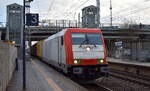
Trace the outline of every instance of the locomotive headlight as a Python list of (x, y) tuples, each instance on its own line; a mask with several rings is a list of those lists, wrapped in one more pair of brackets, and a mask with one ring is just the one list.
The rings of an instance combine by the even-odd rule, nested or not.
[(74, 64), (77, 64), (78, 62), (78, 60), (74, 60)]
[(104, 61), (105, 60), (100, 60), (100, 63), (103, 63)]
[(98, 59), (97, 62), (99, 64), (104, 63), (104, 60), (102, 59)]
[(86, 47), (86, 51), (90, 51), (92, 49), (90, 47)]
[(74, 60), (74, 64), (80, 64), (80, 60)]

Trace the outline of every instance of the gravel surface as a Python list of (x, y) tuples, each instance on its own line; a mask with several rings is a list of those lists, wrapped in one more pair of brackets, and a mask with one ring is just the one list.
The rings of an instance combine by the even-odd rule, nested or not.
[(114, 91), (150, 91), (150, 88), (148, 87), (146, 87), (142, 85), (135, 83), (133, 83), (129, 81), (124, 80), (110, 76), (109, 77), (101, 79), (98, 79), (97, 82), (100, 83), (100, 84), (105, 86), (113, 90)]

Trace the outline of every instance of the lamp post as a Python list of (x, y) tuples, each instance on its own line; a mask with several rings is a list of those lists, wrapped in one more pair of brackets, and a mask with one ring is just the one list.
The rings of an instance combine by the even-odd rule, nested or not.
[(26, 89), (26, 63), (25, 50), (25, 35), (26, 37), (25, 32), (25, 4), (26, 0), (23, 0), (23, 25), (22, 38), (22, 50), (23, 54), (22, 52), (23, 56), (22, 54), (23, 66), (23, 89)]
[[(23, 28), (22, 33), (22, 55), (23, 65), (22, 63), (23, 67), (23, 88), (25, 91), (26, 87), (26, 57), (25, 52), (26, 54), (25, 48), (26, 48), (25, 44), (26, 40), (25, 27), (25, 23), (26, 23), (25, 19), (26, 15), (26, 8), (25, 10), (26, 6), (26, 2), (30, 3), (31, 2), (34, 0), (23, 0), (23, 25), (22, 30)], [(29, 5), (30, 5), (30, 4), (29, 3)], [(30, 9), (30, 6), (29, 7)]]

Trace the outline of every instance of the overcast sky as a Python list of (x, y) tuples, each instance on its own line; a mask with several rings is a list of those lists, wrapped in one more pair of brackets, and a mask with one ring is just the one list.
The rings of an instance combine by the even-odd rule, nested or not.
[[(40, 14), (40, 19), (71, 19), (71, 20), (75, 18), (76, 20), (78, 17), (78, 13), (81, 13), (81, 9), (86, 6), (92, 5), (96, 5), (96, 0), (34, 0), (31, 4), (31, 12)], [(150, 0), (112, 0), (113, 14), (113, 23), (121, 23), (131, 21), (136, 23), (140, 23), (150, 24)], [(110, 0), (101, 0), (101, 22), (104, 23), (109, 23), (110, 19), (110, 9), (109, 11), (110, 5)], [(24, 0), (0, 0), (0, 22), (5, 22), (6, 20), (6, 5), (14, 3), (17, 3), (22, 5), (22, 1)], [(83, 4), (84, 3), (86, 4)]]

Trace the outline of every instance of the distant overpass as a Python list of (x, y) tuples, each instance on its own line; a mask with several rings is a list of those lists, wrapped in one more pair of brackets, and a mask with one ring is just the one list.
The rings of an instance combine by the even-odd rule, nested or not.
[[(148, 39), (150, 38), (149, 34), (150, 36), (150, 29), (141, 28), (143, 29), (136, 28), (138, 29), (132, 28), (121, 28), (113, 27), (115, 28), (106, 27), (102, 27), (101, 29), (103, 33), (105, 39), (114, 39), (114, 40), (118, 39), (122, 40), (123, 39), (139, 39), (139, 38), (144, 39)], [(26, 29), (27, 39), (28, 41), (30, 37), (31, 41), (37, 41), (45, 39), (51, 35), (52, 35), (62, 30), (62, 29), (69, 28), (69, 27), (27, 27)], [(0, 27), (0, 31), (2, 31), (2, 39), (6, 38), (5, 37), (6, 31), (6, 27)], [(72, 28), (77, 28), (75, 27), (70, 27)]]
[[(142, 38), (146, 38), (144, 39), (150, 38), (149, 36), (150, 34), (150, 29), (144, 29), (146, 30), (140, 29), (124, 29), (126, 28), (122, 29), (124, 28), (120, 29), (118, 27), (118, 29), (102, 28), (101, 28), (105, 39), (133, 39)], [(32, 35), (26, 39), (29, 40), (30, 37), (31, 41), (38, 41), (46, 38), (49, 37), (49, 36), (54, 34), (62, 30), (63, 29), (65, 28), (61, 27), (58, 27), (60, 28), (54, 27), (28, 27), (27, 30), (28, 31), (27, 34), (30, 35)]]

